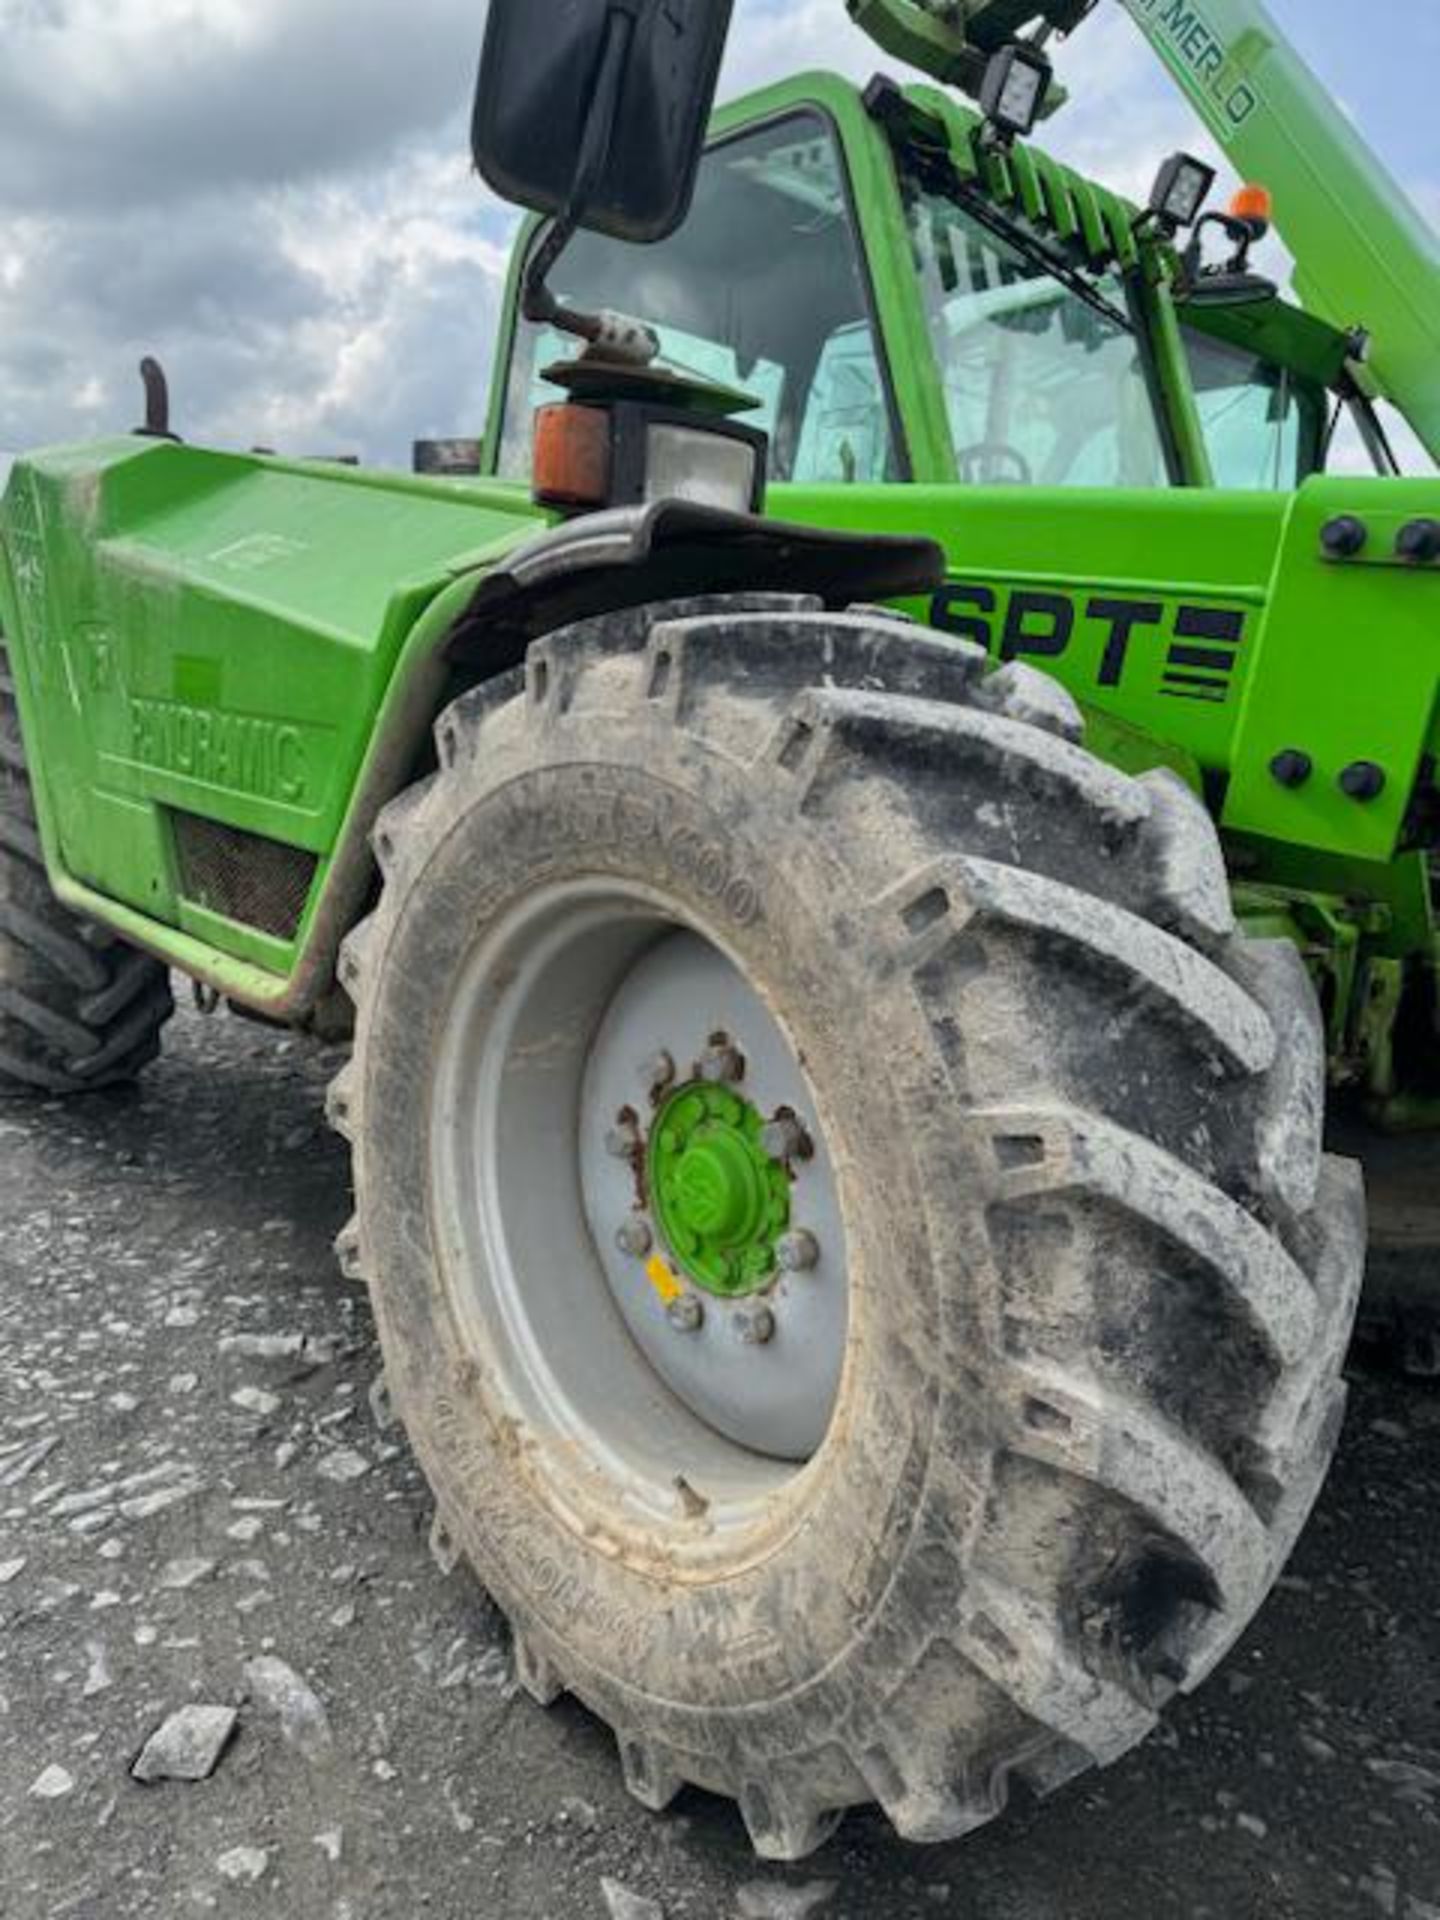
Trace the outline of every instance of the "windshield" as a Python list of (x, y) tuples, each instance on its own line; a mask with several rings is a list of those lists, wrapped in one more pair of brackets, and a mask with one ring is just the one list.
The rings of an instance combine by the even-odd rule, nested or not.
[(953, 190), (920, 173), (902, 155), (901, 177), (916, 264), (940, 374), (959, 478), (973, 482), (1058, 487), (1168, 486), (1170, 472), (1139, 341), (1129, 318), (1123, 289), (1115, 279), (1099, 279), (1092, 287), (1056, 278), (1054, 269), (996, 231)]
[(1327, 406), (1325, 392), (1286, 369), (1242, 348), (1185, 328), (1185, 336), (1198, 410), (1217, 487), (1264, 491), (1289, 491), (1323, 467)]
[[(645, 319), (661, 336), (663, 364), (747, 391), (759, 405), (741, 418), (769, 433), (771, 479), (846, 484), (901, 479), (886, 379), (877, 343), (840, 153), (827, 121), (802, 112), (714, 146), (704, 156), (692, 212), (673, 237), (657, 245), (637, 248), (581, 232), (551, 279), (556, 291), (573, 305), (613, 308)], [(533, 410), (558, 396), (543, 369), (572, 354), (575, 343), (553, 330), (521, 323), (511, 361), (500, 454), (500, 473), (514, 479), (529, 475)]]

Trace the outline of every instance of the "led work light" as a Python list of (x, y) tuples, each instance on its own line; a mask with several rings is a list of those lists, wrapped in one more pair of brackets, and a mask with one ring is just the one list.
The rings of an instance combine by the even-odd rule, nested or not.
[(1193, 225), (1199, 217), (1216, 179), (1216, 169), (1181, 151), (1170, 157), (1162, 166), (1150, 196), (1147, 213), (1169, 234)]
[(1040, 48), (1023, 42), (1013, 42), (999, 49), (989, 62), (980, 91), (980, 104), (989, 125), (1006, 141), (1029, 136), (1041, 114), (1053, 75), (1052, 63)]

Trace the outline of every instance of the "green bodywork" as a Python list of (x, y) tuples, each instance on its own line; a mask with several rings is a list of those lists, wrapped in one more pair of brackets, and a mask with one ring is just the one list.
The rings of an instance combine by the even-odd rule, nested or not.
[[(1223, 827), (1246, 925), (1297, 941), (1323, 984), (1335, 1076), (1405, 1117), (1427, 1116), (1428, 1048), (1403, 1036), (1430, 1030), (1435, 951), (1427, 857), (1429, 775), (1440, 752), (1440, 569), (1393, 558), (1399, 528), (1440, 512), (1440, 481), (1321, 475), (1291, 493), (1239, 494), (1214, 489), (1172, 297), (1173, 255), (1157, 239), (1137, 237), (1133, 209), (1028, 147), (1003, 158), (978, 142), (976, 117), (933, 87), (906, 91), (915, 131), (1004, 216), (1043, 236), (1079, 268), (1124, 276), (1148, 335), (1173, 451), (1176, 485), (1147, 491), (962, 486), (901, 204), (891, 137), (839, 79), (811, 74), (725, 110), (716, 136), (805, 107), (822, 113), (841, 143), (908, 475), (906, 484), (772, 487), (771, 515), (829, 529), (929, 535), (945, 547), (950, 579), (918, 612), (939, 628), (1053, 672), (1085, 706), (1091, 747), (1128, 771), (1169, 765), (1205, 796)], [(59, 897), (247, 1007), (299, 1021), (332, 989), (338, 941), (363, 909), (372, 871), (359, 852), (379, 806), (431, 764), (430, 723), (449, 698), (513, 657), (456, 671), (445, 648), (485, 576), (548, 523), (523, 487), (491, 479), (440, 480), (217, 452), (128, 436), (35, 454), (15, 466), (0, 512), (0, 621), (12, 660), (47, 863)], [(296, 905), (284, 924), (220, 913), (176, 835), (179, 821), (211, 823), (276, 849)], [(1347, 343), (1334, 329), (1279, 302), (1204, 322), (1313, 378), (1341, 378)], [(517, 301), (514, 276), (494, 381), (486, 463), (496, 475)], [(1358, 558), (1328, 559), (1321, 530), (1344, 514), (1363, 518), (1370, 536)], [(1346, 796), (1338, 776), (1359, 762), (1384, 769), (1384, 790), (1364, 801)], [(1281, 786), (1270, 765), (1285, 752), (1305, 754), (1314, 770), (1303, 786)]]

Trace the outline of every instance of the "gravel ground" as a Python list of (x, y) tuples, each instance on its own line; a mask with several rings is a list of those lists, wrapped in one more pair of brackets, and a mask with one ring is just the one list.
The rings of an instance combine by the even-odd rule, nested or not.
[[(514, 1691), (503, 1624), (465, 1572), (443, 1577), (426, 1550), (431, 1506), (398, 1430), (380, 1431), (367, 1402), (378, 1364), (365, 1300), (336, 1274), (329, 1243), (348, 1210), (345, 1158), (323, 1126), (322, 1091), (336, 1057), (231, 1019), (182, 1018), (143, 1093), (70, 1106), (0, 1106), (0, 1913), (4, 1920), (113, 1920), (211, 1911), (315, 1920), (679, 1920), (859, 1920), (946, 1915), (959, 1920), (1243, 1920), (1440, 1919), (1440, 1394), (1358, 1374), (1339, 1470), (1281, 1588), (1231, 1663), (1136, 1756), (954, 1848), (906, 1849), (871, 1815), (854, 1815), (824, 1854), (788, 1873), (758, 1866), (729, 1807), (693, 1793), (656, 1819), (623, 1794), (607, 1734), (570, 1701), (545, 1714)], [(202, 1780), (132, 1778), (142, 1748), (141, 1773), (214, 1770)]]

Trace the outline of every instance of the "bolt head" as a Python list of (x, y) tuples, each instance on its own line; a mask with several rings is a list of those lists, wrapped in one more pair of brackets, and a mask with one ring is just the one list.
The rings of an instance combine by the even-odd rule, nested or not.
[(641, 1070), (642, 1084), (652, 1093), (660, 1093), (672, 1085), (676, 1077), (676, 1068), (674, 1060), (670, 1053), (662, 1049), (649, 1057), (643, 1064)]
[(1422, 565), (1431, 564), (1440, 559), (1440, 520), (1432, 518), (1420, 518), (1406, 524), (1399, 532), (1396, 542), (1397, 557), (1413, 564)]
[(793, 1229), (782, 1235), (776, 1244), (776, 1255), (781, 1268), (788, 1272), (800, 1272), (812, 1270), (818, 1263), (820, 1255), (819, 1243), (814, 1235), (805, 1229)]
[(777, 1328), (774, 1315), (770, 1308), (762, 1306), (744, 1310), (735, 1316), (735, 1324), (740, 1340), (747, 1345), (767, 1345), (774, 1337)]
[(649, 1226), (643, 1219), (632, 1217), (622, 1224), (616, 1233), (616, 1245), (620, 1252), (633, 1258), (642, 1258), (649, 1253), (653, 1245), (653, 1235)]
[(608, 1131), (605, 1138), (605, 1146), (608, 1154), (617, 1159), (631, 1159), (640, 1146), (639, 1130), (633, 1121), (621, 1121)]
[(1342, 792), (1351, 799), (1361, 803), (1367, 803), (1375, 800), (1382, 794), (1387, 783), (1386, 771), (1375, 763), (1367, 761), (1357, 761), (1346, 767), (1339, 777), (1339, 785)]
[(743, 1079), (744, 1061), (739, 1051), (733, 1045), (711, 1045), (699, 1062), (699, 1073), (702, 1080), (712, 1083), (733, 1083)]
[(687, 1293), (670, 1302), (666, 1310), (668, 1320), (673, 1329), (683, 1333), (693, 1333), (699, 1331), (704, 1322), (704, 1307), (695, 1295)]
[(1288, 789), (1297, 789), (1307, 783), (1313, 772), (1313, 761), (1309, 755), (1298, 749), (1284, 749), (1270, 761), (1270, 772), (1277, 784)]
[(763, 1127), (758, 1140), (762, 1149), (772, 1160), (789, 1161), (800, 1155), (807, 1143), (804, 1130), (792, 1115), (778, 1116)]
[(1322, 529), (1320, 537), (1323, 551), (1332, 559), (1345, 559), (1354, 558), (1364, 551), (1369, 539), (1369, 530), (1365, 522), (1353, 515), (1340, 515), (1328, 521)]

